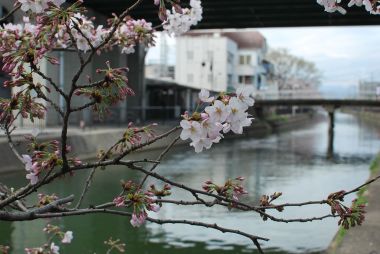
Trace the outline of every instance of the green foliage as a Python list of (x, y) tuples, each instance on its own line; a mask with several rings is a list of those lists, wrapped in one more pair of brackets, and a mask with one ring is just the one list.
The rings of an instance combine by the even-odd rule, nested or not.
[(371, 173), (376, 173), (380, 171), (380, 155), (378, 155), (372, 162), (370, 168)]
[(269, 116), (266, 119), (266, 120), (271, 121), (283, 122), (287, 122), (289, 119), (289, 117), (285, 115), (281, 115), (273, 114)]

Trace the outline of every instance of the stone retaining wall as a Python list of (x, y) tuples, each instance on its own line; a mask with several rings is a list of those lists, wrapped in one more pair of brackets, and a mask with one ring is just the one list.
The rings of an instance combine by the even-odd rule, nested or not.
[[(69, 132), (68, 142), (73, 148), (72, 154), (84, 160), (94, 158), (99, 150), (105, 150), (122, 136), (124, 129), (120, 128), (107, 128), (98, 130), (80, 131), (80, 130)], [(285, 121), (274, 121), (268, 122), (255, 120), (250, 128), (246, 128), (243, 135), (227, 135), (226, 138), (257, 137), (262, 137), (276, 130), (293, 128), (305, 123), (309, 122), (310, 116), (308, 115), (300, 115), (296, 116), (290, 117)], [(2, 137), (0, 140), (0, 174), (3, 173), (18, 171), (23, 170), (24, 167), (20, 161), (18, 161), (16, 157), (9, 148), (6, 138)], [(141, 150), (142, 151), (164, 148), (168, 143), (167, 139), (171, 140), (174, 136), (173, 134), (166, 139), (160, 140), (153, 144)], [(14, 137), (14, 142), (16, 143), (18, 150), (22, 153), (26, 153), (26, 143), (23, 136)], [(55, 133), (51, 133), (40, 137), (40, 141), (56, 139), (59, 137), (59, 132)], [(170, 129), (167, 125), (166, 127), (161, 127), (158, 134), (163, 133)], [(189, 143), (181, 140), (178, 145)]]

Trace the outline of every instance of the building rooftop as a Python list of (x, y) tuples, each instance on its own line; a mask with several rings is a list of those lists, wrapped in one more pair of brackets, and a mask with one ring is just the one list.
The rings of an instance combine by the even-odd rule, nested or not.
[(243, 31), (234, 31), (212, 30), (194, 30), (185, 34), (185, 36), (197, 37), (198, 36), (206, 36), (210, 37), (213, 36), (217, 36), (226, 37), (232, 40), (237, 44), (240, 49), (262, 48), (266, 46), (266, 40), (265, 38), (260, 32), (251, 30)]

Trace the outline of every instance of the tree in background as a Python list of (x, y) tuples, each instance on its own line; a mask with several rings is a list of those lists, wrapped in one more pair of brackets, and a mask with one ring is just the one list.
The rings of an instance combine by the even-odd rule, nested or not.
[(276, 49), (271, 49), (267, 55), (267, 59), (273, 64), (275, 69), (273, 74), (272, 79), (277, 82), (279, 90), (292, 89), (300, 89), (316, 87), (320, 84), (321, 74), (320, 72), (314, 63), (300, 57), (293, 55), (286, 49), (282, 48)]

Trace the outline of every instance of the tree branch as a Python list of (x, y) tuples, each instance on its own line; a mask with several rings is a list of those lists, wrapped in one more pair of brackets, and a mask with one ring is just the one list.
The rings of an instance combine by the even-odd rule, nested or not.
[(5, 21), (10, 17), (18, 10), (21, 8), (21, 4), (19, 2), (11, 11), (4, 16), (0, 18), (0, 23)]

